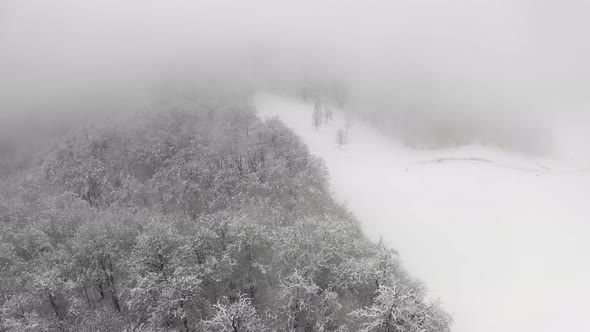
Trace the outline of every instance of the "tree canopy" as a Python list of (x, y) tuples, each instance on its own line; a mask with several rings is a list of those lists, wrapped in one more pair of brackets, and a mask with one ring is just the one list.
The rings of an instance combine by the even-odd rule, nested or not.
[(356, 219), (330, 196), (327, 169), (279, 119), (259, 120), (250, 104), (244, 99), (213, 103), (209, 100), (162, 106), (163, 111), (142, 113), (126, 123), (98, 125), (77, 134), (73, 133), (38, 158), (38, 162), (1, 180), (0, 187), (0, 330), (33, 331), (391, 331), (448, 331), (452, 321), (436, 302), (426, 301), (423, 287), (403, 270), (395, 251), (365, 238)]

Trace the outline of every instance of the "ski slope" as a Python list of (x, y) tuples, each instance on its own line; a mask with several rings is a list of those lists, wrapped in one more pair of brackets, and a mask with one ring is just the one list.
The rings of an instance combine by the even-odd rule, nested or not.
[(476, 145), (441, 151), (416, 151), (408, 149), (357, 121), (350, 130), (348, 144), (339, 149), (336, 143), (336, 130), (344, 127), (344, 116), (338, 112), (330, 123), (316, 130), (311, 124), (312, 106), (296, 99), (269, 94), (260, 94), (254, 99), (261, 118), (277, 116), (295, 131), (308, 146), (311, 152), (323, 158), (330, 173), (332, 189), (337, 199), (345, 203), (359, 219), (368, 235), (375, 239), (381, 238), (398, 250), (408, 270), (427, 284), (431, 290), (431, 296), (440, 298), (455, 320), (454, 332), (547, 331), (581, 332), (590, 330), (590, 176), (587, 168), (570, 161), (540, 160)]

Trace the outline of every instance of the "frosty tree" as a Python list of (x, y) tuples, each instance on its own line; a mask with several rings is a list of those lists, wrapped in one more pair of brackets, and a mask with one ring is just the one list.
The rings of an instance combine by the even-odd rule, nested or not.
[(336, 137), (336, 141), (339, 147), (339, 148), (343, 145), (347, 143), (347, 136), (345, 131), (343, 131), (345, 130), (341, 128), (337, 130)]
[(330, 106), (326, 106), (324, 113), (325, 121), (325, 123), (328, 123), (333, 117), (333, 111), (331, 107)]
[(374, 299), (373, 305), (353, 312), (350, 315), (353, 321), (360, 323), (356, 327), (358, 331), (367, 332), (392, 332), (396, 331), (419, 332), (446, 332), (450, 331), (449, 326), (452, 320), (448, 315), (441, 312), (438, 302), (432, 302), (428, 303), (423, 301), (423, 295), (410, 287), (406, 287), (397, 283), (395, 283), (390, 286), (382, 286), (377, 289), (377, 295)]
[(346, 112), (345, 119), (345, 126), (346, 132), (347, 134), (352, 126), (352, 117), (350, 113), (348, 112)]
[(315, 105), (314, 106), (314, 110), (312, 116), (312, 123), (314, 127), (315, 127), (317, 131), (322, 124), (323, 120), (323, 113), (321, 107), (320, 101), (316, 101)]
[(205, 331), (224, 331), (247, 332), (262, 332), (267, 330), (266, 326), (253, 305), (251, 299), (241, 295), (235, 302), (231, 303), (224, 298), (224, 303), (219, 302), (214, 307), (215, 313), (211, 319), (202, 322), (202, 326)]

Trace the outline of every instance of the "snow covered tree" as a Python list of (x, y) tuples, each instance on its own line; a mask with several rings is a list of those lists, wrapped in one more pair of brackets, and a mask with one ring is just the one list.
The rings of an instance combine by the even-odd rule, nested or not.
[(269, 331), (264, 321), (257, 312), (250, 299), (241, 294), (235, 302), (231, 302), (226, 298), (219, 302), (214, 307), (214, 313), (212, 317), (200, 323), (200, 327), (204, 332), (262, 332)]
[(285, 329), (289, 331), (329, 331), (337, 328), (336, 316), (342, 305), (338, 301), (338, 294), (327, 289), (323, 289), (297, 271), (295, 272), (282, 280), (281, 286), (280, 297), (282, 305), (280, 312), (284, 317)]
[(437, 303), (427, 303), (423, 301), (423, 295), (418, 292), (414, 288), (405, 286), (400, 283), (395, 283), (390, 286), (382, 286), (378, 288), (376, 297), (372, 306), (363, 308), (350, 313), (352, 320), (355, 321), (357, 330), (363, 332), (450, 332), (450, 318), (446, 315), (441, 315)]
[(352, 126), (352, 114), (351, 116), (350, 112), (346, 112), (345, 117), (345, 129), (347, 134), (348, 134)]
[(342, 84), (337, 84), (335, 87), (335, 91), (334, 93), (336, 102), (339, 108), (344, 108), (347, 98), (348, 97), (347, 92), (345, 88)]
[(146, 230), (138, 238), (129, 263), (132, 274), (131, 285), (128, 297), (128, 305), (137, 321), (150, 324), (155, 327), (172, 327), (189, 329), (188, 317), (199, 300), (199, 290), (201, 281), (190, 267), (184, 267), (176, 259), (182, 238), (171, 225), (158, 221), (154, 221), (147, 225)]
[(331, 120), (332, 120), (333, 116), (333, 111), (332, 109), (328, 104), (325, 108), (324, 113), (325, 119), (324, 119), (326, 124), (327, 123)]
[(322, 124), (323, 122), (323, 114), (320, 103), (316, 101), (315, 105), (314, 103), (314, 108), (312, 116), (312, 123), (314, 127), (315, 127), (317, 131)]
[(341, 128), (337, 130), (336, 137), (336, 143), (337, 143), (339, 148), (343, 145), (347, 143), (347, 137), (346, 133), (343, 128), (342, 130)]

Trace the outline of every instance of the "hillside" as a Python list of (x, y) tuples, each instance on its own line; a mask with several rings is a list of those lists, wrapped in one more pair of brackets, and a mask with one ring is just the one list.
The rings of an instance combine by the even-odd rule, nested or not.
[(99, 124), (72, 132), (47, 152), (41, 152), (27, 168), (12, 172), (0, 184), (0, 331), (403, 331), (448, 331), (452, 320), (437, 303), (426, 299), (425, 287), (403, 270), (397, 252), (380, 243), (371, 242), (364, 236), (356, 219), (331, 197), (327, 172), (321, 160), (311, 154), (299, 138), (278, 119), (258, 120), (250, 103), (240, 98), (222, 102), (205, 98), (157, 105), (162, 111), (140, 113), (126, 122)]
[(346, 127), (345, 114), (336, 107), (333, 119), (316, 129), (312, 125), (313, 104), (292, 97), (261, 93), (255, 100), (260, 117), (279, 117), (308, 145), (311, 153), (323, 159), (331, 176), (331, 187), (337, 200), (344, 203), (359, 219), (368, 237), (395, 244), (410, 272), (426, 282), (431, 290), (431, 296), (439, 297), (454, 318), (453, 330), (458, 332), (535, 331), (590, 331), (586, 313), (590, 312), (588, 280), (590, 276), (590, 264), (587, 258), (590, 248), (587, 239), (590, 229), (588, 224), (590, 187), (590, 174), (585, 164), (564, 159), (540, 158), (475, 144), (451, 149), (429, 150), (414, 150), (377, 132), (370, 126), (354, 118), (346, 142), (341, 148), (336, 142), (337, 130)]

